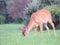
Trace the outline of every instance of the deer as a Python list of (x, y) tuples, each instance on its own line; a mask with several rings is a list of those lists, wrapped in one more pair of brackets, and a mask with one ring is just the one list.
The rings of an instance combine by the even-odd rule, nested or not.
[(52, 26), (54, 34), (55, 36), (56, 34), (55, 27), (53, 21), (52, 20), (52, 16), (50, 11), (46, 9), (41, 9), (37, 11), (32, 14), (29, 21), (27, 26), (25, 28), (24, 27), (22, 32), (23, 36), (27, 36), (32, 28), (34, 29), (34, 33), (36, 33), (36, 30), (39, 25), (40, 30), (40, 34), (42, 34), (43, 30), (43, 24), (46, 29), (48, 33), (49, 36), (49, 27), (47, 26), (47, 22), (48, 23)]

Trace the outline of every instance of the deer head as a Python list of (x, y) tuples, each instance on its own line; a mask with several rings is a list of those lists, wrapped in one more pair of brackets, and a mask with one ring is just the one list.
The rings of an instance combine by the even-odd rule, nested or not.
[(25, 26), (22, 30), (22, 34), (23, 36), (27, 36), (28, 32), (27, 26), (26, 28)]

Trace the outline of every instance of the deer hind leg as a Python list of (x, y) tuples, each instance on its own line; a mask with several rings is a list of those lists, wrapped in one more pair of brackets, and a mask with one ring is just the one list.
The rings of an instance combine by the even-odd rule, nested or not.
[(47, 30), (48, 34), (49, 35), (50, 35), (49, 30), (49, 26), (48, 28), (47, 23), (44, 24), (44, 25)]
[(51, 25), (53, 29), (54, 33), (55, 37), (56, 35), (56, 33), (54, 23), (51, 21), (48, 22), (51, 24)]

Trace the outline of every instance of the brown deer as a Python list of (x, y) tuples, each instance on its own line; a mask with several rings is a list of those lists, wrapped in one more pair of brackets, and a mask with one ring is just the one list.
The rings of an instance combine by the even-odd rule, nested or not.
[(52, 17), (50, 11), (49, 11), (45, 9), (40, 9), (42, 10), (39, 10), (35, 12), (32, 14), (29, 22), (27, 26), (23, 29), (22, 33), (24, 36), (28, 35), (28, 34), (33, 27), (34, 29), (35, 34), (36, 33), (36, 29), (38, 25), (40, 28), (40, 32), (42, 35), (43, 27), (43, 23), (44, 25), (47, 30), (49, 35), (49, 26), (48, 28), (47, 23), (50, 23), (53, 29), (54, 33), (55, 36), (56, 34), (55, 27), (53, 21), (52, 22)]

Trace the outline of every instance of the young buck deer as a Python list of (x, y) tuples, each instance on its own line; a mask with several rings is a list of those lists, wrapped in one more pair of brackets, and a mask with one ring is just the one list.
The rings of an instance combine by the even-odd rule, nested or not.
[(43, 27), (43, 23), (45, 27), (47, 30), (49, 35), (49, 26), (48, 28), (47, 23), (50, 23), (53, 29), (54, 33), (54, 35), (56, 35), (54, 23), (52, 22), (52, 18), (51, 14), (48, 10), (44, 9), (40, 9), (42, 10), (39, 10), (31, 15), (30, 21), (29, 22), (27, 26), (23, 29), (22, 33), (24, 36), (28, 35), (29, 31), (33, 28), (34, 28), (34, 32), (36, 33), (36, 29), (38, 25), (40, 28), (40, 32), (42, 35)]

